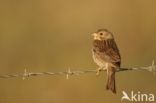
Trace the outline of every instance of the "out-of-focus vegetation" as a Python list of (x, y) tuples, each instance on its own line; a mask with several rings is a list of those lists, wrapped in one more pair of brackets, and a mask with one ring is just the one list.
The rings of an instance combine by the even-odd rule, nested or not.
[[(69, 66), (72, 70), (78, 69), (82, 70), (92, 68), (97, 68), (92, 59), (91, 49), (92, 43), (92, 38), (90, 34), (100, 28), (107, 28), (114, 33), (115, 38), (120, 50), (122, 58), (122, 66), (127, 67), (143, 66), (150, 65), (151, 61), (156, 58), (156, 47), (155, 43), (156, 39), (156, 1), (154, 0), (85, 0), (69, 0), (65, 1), (57, 0), (0, 0), (0, 74), (7, 74), (22, 73), (26, 67), (30, 72), (55, 71), (66, 71)], [(105, 91), (106, 73), (102, 73), (98, 77), (93, 74), (89, 74), (78, 76), (73, 76), (67, 81), (64, 76), (49, 76), (33, 77), (23, 81), (22, 78), (0, 79), (0, 103), (102, 103), (106, 102), (111, 103), (120, 103), (121, 93), (122, 90), (129, 91), (133, 90), (136, 91), (140, 90), (142, 92), (147, 93), (151, 92), (156, 94), (156, 77), (150, 73), (146, 72), (139, 72), (136, 71), (132, 72), (125, 72), (117, 73), (116, 77), (117, 85), (117, 95), (113, 95), (110, 91)]]

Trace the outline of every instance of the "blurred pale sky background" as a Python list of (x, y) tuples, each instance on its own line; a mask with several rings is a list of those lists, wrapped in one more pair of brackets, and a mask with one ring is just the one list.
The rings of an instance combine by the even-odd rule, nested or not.
[[(156, 47), (155, 43), (156, 39), (156, 0), (68, 0), (64, 1), (58, 0), (1, 0), (0, 3), (0, 74), (11, 74), (22, 73), (26, 67), (29, 72), (58, 71), (66, 71), (69, 66), (73, 70), (82, 70), (92, 68), (97, 68), (96, 64), (93, 61), (91, 52), (92, 42), (92, 38), (90, 34), (100, 28), (107, 28), (113, 32), (122, 57), (122, 66), (127, 67), (146, 66), (151, 64), (152, 60), (156, 59)], [(122, 90), (129, 91), (133, 90), (137, 92), (138, 91), (145, 93), (154, 93), (156, 96), (156, 76), (151, 73), (140, 71), (133, 71), (129, 72), (121, 72), (116, 74), (117, 88), (117, 95), (113, 95), (110, 91), (105, 91), (106, 77), (106, 73), (102, 73), (98, 77), (93, 74), (88, 74), (77, 76), (73, 76), (67, 81), (64, 76), (47, 76), (33, 77), (23, 81), (22, 78), (0, 79), (0, 103), (96, 103), (102, 103), (106, 102), (111, 103), (120, 103)]]

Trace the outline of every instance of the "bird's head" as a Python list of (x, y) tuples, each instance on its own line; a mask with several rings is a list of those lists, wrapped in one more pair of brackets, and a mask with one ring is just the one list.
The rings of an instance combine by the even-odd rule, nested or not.
[(95, 41), (96, 40), (104, 40), (113, 39), (114, 38), (112, 33), (106, 29), (100, 29), (98, 30), (94, 33), (92, 34)]

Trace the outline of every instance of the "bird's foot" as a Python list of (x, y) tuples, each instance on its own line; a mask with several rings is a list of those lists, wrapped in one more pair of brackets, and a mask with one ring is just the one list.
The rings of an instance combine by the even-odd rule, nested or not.
[(96, 75), (98, 76), (100, 72), (102, 69), (103, 68), (98, 68), (96, 71)]

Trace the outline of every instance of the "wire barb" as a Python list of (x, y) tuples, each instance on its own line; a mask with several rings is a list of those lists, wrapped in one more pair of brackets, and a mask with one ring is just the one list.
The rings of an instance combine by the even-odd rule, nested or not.
[(22, 79), (25, 80), (27, 76), (28, 77), (29, 77), (29, 73), (27, 71), (25, 67)]
[(66, 79), (69, 79), (69, 75), (72, 75), (73, 74), (70, 69), (71, 68), (68, 68), (66, 76)]
[[(24, 72), (23, 74), (13, 74), (9, 75), (11, 74), (5, 75), (0, 75), (0, 78), (3, 79), (17, 77), (22, 77), (23, 81), (24, 80), (29, 77), (35, 76), (39, 76), (44, 75), (42, 76), (47, 75), (66, 75), (66, 79), (69, 79), (69, 76), (73, 75), (77, 75), (91, 73), (95, 73), (97, 72), (96, 69), (85, 70), (71, 71), (71, 70), (69, 67), (67, 71), (61, 72), (40, 72), (38, 73), (28, 72), (26, 68), (25, 67)], [(137, 70), (142, 71), (144, 71), (153, 72), (151, 73), (156, 74), (156, 68), (155, 61), (153, 60), (151, 65), (150, 66), (140, 67), (124, 68), (118, 68), (116, 72), (127, 71)], [(107, 70), (103, 70), (103, 69), (99, 72), (104, 71), (105, 71)]]

